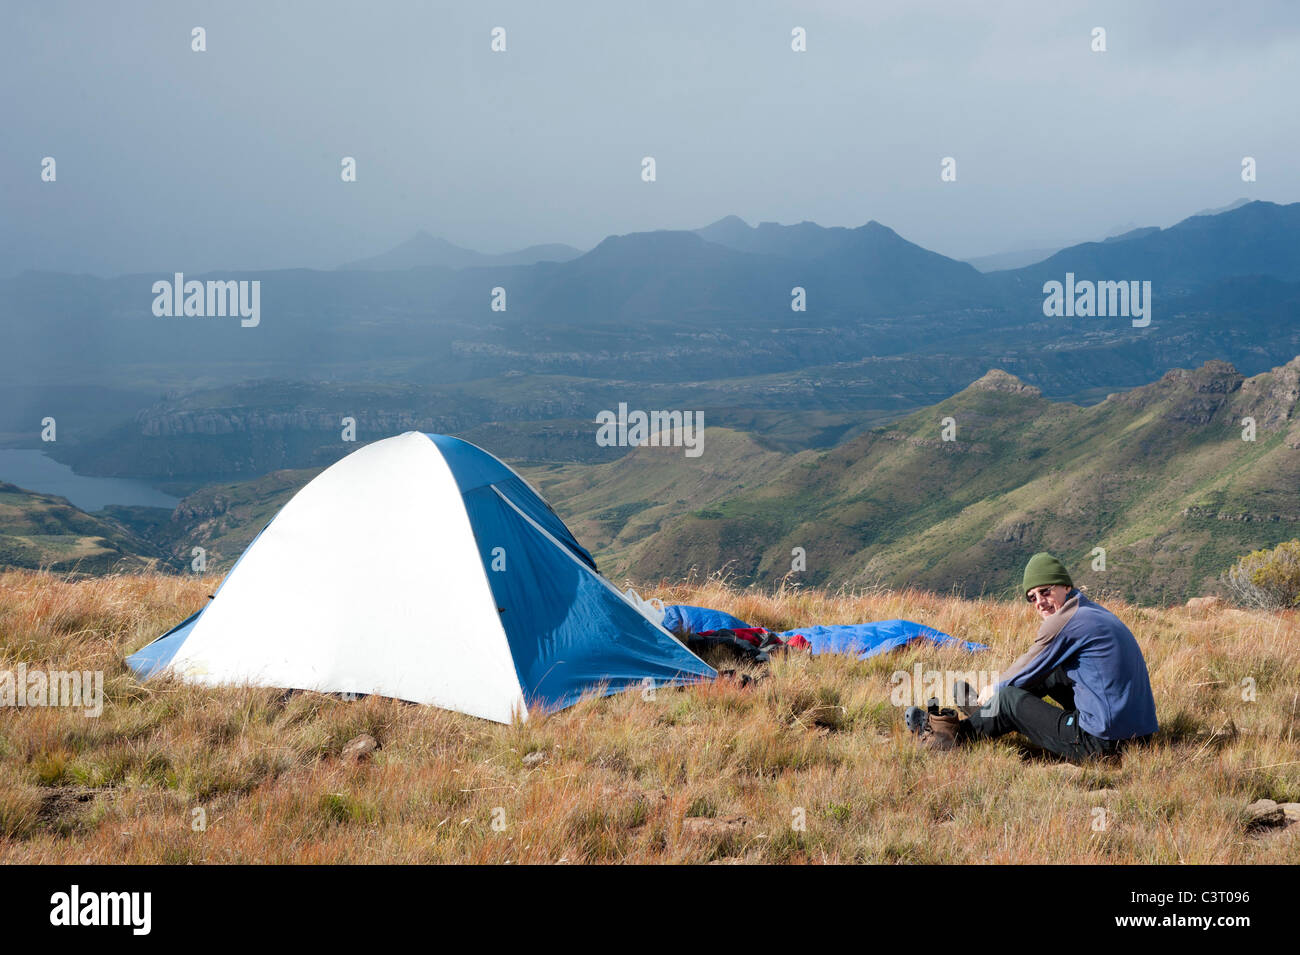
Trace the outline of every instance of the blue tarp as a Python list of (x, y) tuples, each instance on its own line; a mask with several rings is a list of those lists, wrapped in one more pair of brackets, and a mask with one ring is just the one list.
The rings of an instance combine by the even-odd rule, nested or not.
[(801, 635), (811, 642), (813, 654), (828, 653), (851, 654), (864, 659), (901, 647), (917, 639), (927, 640), (937, 645), (954, 645), (970, 651), (987, 649), (986, 645), (960, 640), (928, 626), (907, 620), (895, 619), (861, 624), (804, 627), (778, 634), (785, 641), (797, 634)]
[(748, 624), (731, 615), (721, 611), (687, 605), (668, 605), (665, 609), (665, 616), (661, 624), (671, 632), (682, 636), (723, 629), (749, 628)]
[[(778, 636), (787, 641), (798, 633), (811, 643), (813, 654), (830, 653), (851, 654), (863, 659), (898, 648), (917, 639), (927, 640), (937, 645), (955, 645), (970, 651), (987, 649), (986, 645), (960, 640), (928, 626), (907, 620), (890, 620), (848, 625), (816, 625), (783, 632)], [(665, 608), (664, 627), (682, 635), (722, 629), (748, 628), (752, 626), (725, 612), (686, 605), (670, 605)]]

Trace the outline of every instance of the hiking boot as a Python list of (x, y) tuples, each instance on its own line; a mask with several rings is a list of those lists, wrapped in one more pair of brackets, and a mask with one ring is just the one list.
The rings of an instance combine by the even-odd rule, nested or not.
[(940, 750), (950, 750), (957, 746), (961, 737), (960, 730), (960, 718), (955, 710), (945, 708), (938, 714), (928, 714), (928, 732), (923, 732), (920, 737), (921, 744), (929, 748)]
[(939, 750), (951, 750), (957, 746), (962, 736), (960, 729), (960, 718), (957, 712), (950, 708), (940, 708), (937, 700), (932, 698), (929, 702), (926, 710), (911, 705), (905, 712), (905, 722), (909, 730), (917, 736), (919, 743), (927, 748)]

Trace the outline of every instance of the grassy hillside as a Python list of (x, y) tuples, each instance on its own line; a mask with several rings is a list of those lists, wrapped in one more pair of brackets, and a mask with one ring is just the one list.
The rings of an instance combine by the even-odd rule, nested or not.
[[(122, 667), (121, 658), (202, 605), (216, 580), (144, 575), (69, 581), (45, 573), (0, 573), (0, 668), (102, 669), (107, 701), (98, 719), (76, 710), (0, 708), (0, 863), (403, 862), (589, 862), (1278, 863), (1300, 862), (1300, 827), (1250, 832), (1244, 807), (1255, 799), (1300, 800), (1296, 687), (1300, 682), (1300, 614), (1166, 611), (1111, 605), (1137, 634), (1149, 664), (1162, 729), (1153, 746), (1126, 754), (1122, 763), (1071, 767), (1045, 761), (1008, 738), (955, 753), (918, 751), (889, 697), (895, 670), (1000, 668), (1023, 648), (1036, 622), (1024, 602), (967, 601), (914, 591), (852, 595), (800, 590), (765, 594), (712, 583), (655, 590), (663, 599), (717, 606), (769, 627), (907, 617), (992, 646), (984, 655), (916, 647), (870, 661), (798, 656), (774, 662), (764, 680), (744, 689), (734, 682), (585, 701), (567, 711), (511, 726), (378, 698), (349, 702), (318, 694), (139, 682)], [(350, 763), (339, 756), (345, 743), (368, 732), (382, 745), (368, 762)], [(1256, 681), (1255, 702), (1241, 699), (1245, 678)]]
[[(1086, 407), (1054, 401), (1003, 371), (990, 371), (960, 393), (887, 426), (865, 430), (827, 415), (815, 426), (830, 435), (847, 426), (851, 435), (832, 447), (799, 450), (790, 433), (798, 424), (770, 415), (761, 422), (766, 434), (710, 426), (701, 457), (686, 457), (680, 448), (636, 448), (607, 463), (522, 463), (495, 445), (497, 439), (523, 453), (595, 442), (581, 421), (560, 422), (527, 438), (512, 425), (482, 426), (471, 435), (509, 459), (537, 486), (612, 577), (648, 581), (727, 572), (743, 583), (791, 580), (822, 586), (920, 586), (944, 592), (1010, 594), (1027, 553), (1047, 548), (1064, 558), (1079, 583), (1138, 602), (1165, 604), (1215, 590), (1220, 574), (1241, 554), (1300, 536), (1300, 358), (1272, 371), (1246, 379), (1222, 361), (1167, 373), (1161, 380)], [(122, 509), (74, 520), (64, 501), (61, 522), (10, 521), (0, 509), (0, 531), (16, 566), (39, 566), (42, 553), (60, 569), (85, 552), (91, 530), (127, 554), (155, 554), (186, 567), (196, 546), (206, 548), (210, 571), (225, 570), (288, 499), (321, 469), (278, 470), (252, 480), (207, 486), (185, 498), (168, 521)], [(1255, 421), (1255, 441), (1242, 441), (1243, 420)], [(796, 547), (805, 553), (805, 569), (793, 570)], [(943, 440), (944, 421), (952, 421), (956, 440)]]
[(108, 516), (95, 516), (79, 510), (62, 497), (29, 491), (0, 481), (0, 566), (27, 568), (44, 568), (63, 573), (96, 574), (137, 570), (157, 564), (155, 548), (121, 523)]
[[(597, 556), (611, 558), (610, 571), (640, 579), (675, 578), (692, 566), (709, 574), (725, 565), (743, 581), (774, 581), (791, 572), (793, 548), (803, 547), (808, 568), (795, 579), (821, 585), (912, 585), (971, 594), (1010, 592), (1026, 553), (1047, 548), (1059, 554), (1083, 584), (1145, 602), (1167, 602), (1205, 591), (1238, 554), (1300, 536), (1300, 358), (1269, 373), (1245, 379), (1228, 364), (1213, 361), (1194, 371), (1173, 371), (1151, 385), (1111, 396), (1092, 408), (1051, 401), (1006, 373), (993, 371), (950, 399), (830, 449), (776, 460), (745, 456), (750, 470), (743, 490), (712, 484), (715, 493), (635, 540), (596, 541)], [(648, 448), (622, 461), (593, 469), (588, 480), (609, 499), (639, 500), (640, 474), (653, 468)], [(694, 463), (657, 451), (669, 473), (656, 476), (657, 483), (694, 486), (699, 473), (729, 468), (735, 443), (721, 434)], [(561, 514), (584, 515), (588, 507), (561, 482), (553, 495)], [(1255, 441), (1242, 441), (1242, 420), (1255, 419)], [(1093, 569), (1095, 547), (1105, 549), (1105, 567)], [(955, 426), (955, 441), (942, 439), (946, 419)]]
[[(602, 568), (627, 568), (645, 548), (645, 542), (664, 527), (723, 498), (729, 498), (767, 480), (789, 466), (792, 457), (764, 446), (752, 435), (720, 428), (706, 430), (705, 452), (697, 458), (686, 457), (680, 447), (641, 447), (615, 462), (602, 466), (558, 465), (525, 468), (522, 473), (559, 512), (579, 540), (597, 556)], [(699, 553), (700, 569), (707, 574), (720, 565)], [(692, 564), (683, 562), (667, 576), (685, 576)]]
[(160, 530), (161, 542), (173, 558), (188, 568), (195, 547), (203, 547), (208, 570), (227, 571), (257, 535), (295, 493), (324, 469), (316, 468), (276, 471), (251, 481), (211, 485), (184, 498), (175, 510), (167, 527)]

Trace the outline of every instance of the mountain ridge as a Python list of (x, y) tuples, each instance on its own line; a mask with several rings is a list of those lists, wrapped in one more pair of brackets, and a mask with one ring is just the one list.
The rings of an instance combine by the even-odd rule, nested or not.
[[(1300, 357), (1250, 377), (1223, 360), (1169, 370), (1158, 379), (1087, 406), (1052, 399), (1006, 371), (992, 367), (955, 394), (893, 423), (870, 428), (827, 448), (784, 452), (746, 431), (709, 426), (698, 460), (672, 447), (639, 447), (606, 464), (514, 464), (547, 498), (612, 578), (643, 582), (725, 572), (741, 583), (772, 584), (782, 579), (833, 587), (917, 586), (972, 595), (1006, 592), (1026, 554), (1045, 549), (1058, 554), (1093, 593), (1114, 592), (1143, 603), (1164, 603), (1215, 590), (1218, 577), (1237, 555), (1300, 535), (1300, 362)], [(120, 534), (72, 524), (87, 517), (59, 501), (67, 533), (105, 538), (98, 550), (183, 565), (195, 545), (205, 547), (212, 568), (227, 568), (271, 516), (316, 473), (320, 466), (206, 486), (183, 499), (166, 521), (151, 509), (113, 509), (107, 518)], [(40, 523), (11, 510), (0, 524), (0, 538), (27, 538)], [(791, 573), (795, 548), (806, 554), (806, 569)], [(1095, 570), (1096, 548), (1105, 549), (1106, 570)], [(1254, 440), (1244, 441), (1245, 418), (1253, 418)]]
[[(809, 571), (794, 577), (819, 586), (917, 586), (973, 594), (1003, 591), (1027, 552), (1046, 549), (1060, 554), (1085, 583), (1147, 602), (1161, 602), (1214, 588), (1217, 577), (1238, 554), (1300, 535), (1300, 415), (1299, 358), (1250, 378), (1223, 361), (1169, 372), (1156, 382), (1112, 396), (1090, 408), (1048, 400), (1005, 372), (993, 370), (947, 400), (821, 453), (807, 452), (779, 461), (745, 488), (710, 500), (690, 514), (672, 516), (650, 534), (635, 532), (633, 542), (593, 540), (598, 558), (616, 555), (613, 572), (641, 580), (671, 578), (684, 564), (708, 573), (727, 566), (739, 582), (770, 583), (789, 576), (792, 548), (803, 547)], [(1110, 575), (1090, 570), (1095, 546), (1107, 549)], [(620, 490), (609, 465), (594, 465), (613, 481), (604, 493), (637, 498), (635, 489)], [(1256, 417), (1256, 440), (1241, 440), (1241, 418)], [(600, 533), (580, 514), (573, 516), (576, 533)], [(689, 486), (691, 464), (676, 461), (679, 483)], [(944, 441), (941, 424), (951, 418), (957, 440)], [(621, 473), (633, 473), (634, 460), (626, 460)]]
[(582, 254), (581, 250), (561, 243), (543, 243), (512, 252), (496, 254), (484, 253), (458, 246), (440, 237), (436, 237), (425, 230), (419, 230), (414, 235), (386, 252), (336, 266), (335, 271), (397, 271), (418, 268), (440, 267), (456, 269), (498, 265), (529, 265), (544, 261), (567, 261)]

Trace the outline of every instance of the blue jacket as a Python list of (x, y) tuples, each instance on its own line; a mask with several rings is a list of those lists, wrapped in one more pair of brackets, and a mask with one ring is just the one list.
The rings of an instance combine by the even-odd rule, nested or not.
[[(1115, 615), (1073, 589), (1058, 614), (1067, 615), (1064, 624), (1024, 667), (998, 684), (1025, 688), (1041, 681), (1057, 667), (1062, 667), (1066, 675), (1074, 684), (1075, 704), (1079, 713), (1079, 725), (1087, 732), (1104, 740), (1119, 740), (1148, 735), (1158, 730), (1154, 700), (1144, 657), (1132, 633)], [(1044, 623), (1044, 631), (1050, 632), (1055, 621), (1050, 616)], [(1070, 601), (1077, 596), (1077, 606), (1071, 608)]]

